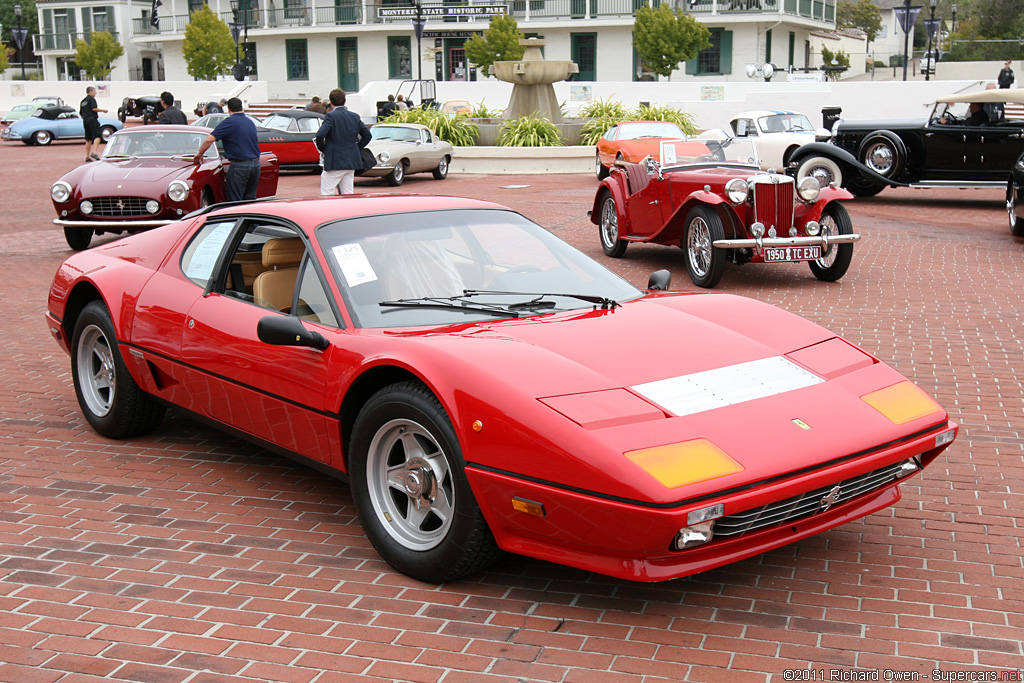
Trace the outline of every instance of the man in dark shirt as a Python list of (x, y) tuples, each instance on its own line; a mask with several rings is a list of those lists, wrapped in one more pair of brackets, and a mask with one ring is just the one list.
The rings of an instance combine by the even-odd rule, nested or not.
[(96, 88), (89, 85), (86, 97), (81, 101), (79, 113), (83, 120), (86, 154), (85, 163), (99, 159), (97, 152), (102, 138), (101, 130), (98, 119), (98, 113), (108, 111), (99, 107), (95, 98)]
[(353, 194), (354, 170), (364, 168), (361, 151), (372, 139), (370, 132), (359, 116), (345, 107), (346, 95), (342, 89), (333, 89), (328, 96), (333, 107), (324, 120), (316, 135), (315, 144), (322, 151), (324, 159), (324, 170), (321, 176), (321, 195)]
[(256, 126), (243, 112), (241, 100), (235, 96), (226, 102), (230, 116), (223, 120), (203, 142), (193, 160), (197, 164), (201, 164), (204, 153), (217, 139), (223, 142), (225, 155), (230, 161), (225, 180), (225, 192), (228, 201), (255, 200), (260, 172), (259, 150)]
[(170, 92), (164, 91), (161, 95), (161, 100), (163, 108), (159, 115), (158, 120), (159, 124), (187, 125), (188, 121), (186, 116), (179, 108), (174, 105), (174, 97)]
[(1014, 73), (1011, 67), (1011, 60), (1006, 60), (1004, 67), (999, 73), (997, 80), (1000, 89), (1009, 89), (1013, 84), (1015, 80)]
[(971, 103), (969, 106), (969, 115), (964, 122), (964, 125), (969, 126), (979, 126), (989, 123), (989, 116), (981, 103)]

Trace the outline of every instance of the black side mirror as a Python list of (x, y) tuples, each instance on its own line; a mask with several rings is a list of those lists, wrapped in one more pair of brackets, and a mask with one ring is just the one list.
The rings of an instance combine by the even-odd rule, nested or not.
[(304, 346), (323, 351), (328, 348), (329, 342), (325, 337), (317, 332), (306, 329), (299, 319), (293, 316), (267, 316), (258, 320), (257, 335), (262, 342), (273, 345), (292, 346)]
[(659, 291), (668, 290), (671, 282), (671, 273), (666, 269), (661, 269), (651, 274), (647, 286), (647, 290), (652, 291)]

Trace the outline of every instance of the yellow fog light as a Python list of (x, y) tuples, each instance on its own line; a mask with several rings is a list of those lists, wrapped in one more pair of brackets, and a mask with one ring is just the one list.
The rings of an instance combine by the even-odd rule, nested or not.
[(704, 438), (627, 452), (624, 455), (668, 488), (675, 488), (732, 474), (743, 471), (743, 467), (723, 451)]
[(929, 395), (910, 381), (904, 381), (886, 388), (872, 392), (861, 397), (866, 403), (896, 424), (905, 424), (917, 419), (943, 411), (942, 407)]

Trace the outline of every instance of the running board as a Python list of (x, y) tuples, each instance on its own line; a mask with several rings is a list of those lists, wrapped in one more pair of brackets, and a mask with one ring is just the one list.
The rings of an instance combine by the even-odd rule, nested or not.
[(993, 188), (1002, 189), (1006, 187), (1006, 181), (946, 181), (936, 180), (934, 181), (923, 181), (910, 184), (909, 187), (919, 189), (932, 189), (936, 188), (959, 189)]

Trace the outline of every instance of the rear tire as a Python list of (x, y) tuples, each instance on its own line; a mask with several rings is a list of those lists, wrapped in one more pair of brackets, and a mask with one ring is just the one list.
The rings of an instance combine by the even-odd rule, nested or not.
[(609, 169), (602, 164), (600, 159), (600, 155), (601, 154), (597, 153), (595, 163), (595, 174), (598, 180), (602, 180), (609, 176)]
[(115, 131), (115, 128), (111, 126), (103, 126), (100, 131), (102, 140), (105, 144), (108, 141)]
[(846, 189), (856, 196), (863, 198), (872, 197), (880, 193), (887, 186), (883, 184), (877, 184), (869, 180), (863, 178), (858, 175), (847, 180)]
[(805, 177), (812, 177), (818, 180), (821, 187), (827, 187), (834, 183), (836, 187), (841, 187), (843, 182), (843, 175), (838, 163), (825, 156), (809, 156), (799, 159), (796, 177), (797, 184)]
[(94, 233), (94, 229), (87, 227), (77, 227), (65, 226), (64, 231), (65, 237), (68, 244), (74, 251), (81, 251), (88, 248)]
[(35, 144), (42, 145), (49, 145), (53, 139), (53, 134), (45, 130), (35, 131), (32, 138)]
[(1011, 234), (1016, 237), (1024, 237), (1024, 219), (1015, 215), (1015, 207), (1016, 203), (1014, 183), (1012, 179), (1008, 182), (1007, 189), (1007, 199), (1006, 203), (1010, 228)]
[(76, 322), (71, 347), (72, 373), (76, 395), (84, 416), (96, 432), (108, 438), (118, 439), (141, 435), (152, 431), (162, 419), (166, 409), (138, 387), (124, 363), (109, 312), (101, 301), (93, 301), (85, 306)]
[[(830, 282), (837, 281), (846, 273), (851, 263), (854, 244), (831, 244), (823, 253), (820, 259), (807, 262), (812, 272), (818, 280)], [(853, 234), (852, 222), (846, 209), (840, 203), (834, 202), (826, 206), (820, 220), (822, 234), (837, 235), (846, 235)]]
[(447, 177), (449, 170), (450, 159), (446, 154), (439, 162), (438, 166), (432, 171), (433, 178), (436, 180), (443, 180)]

